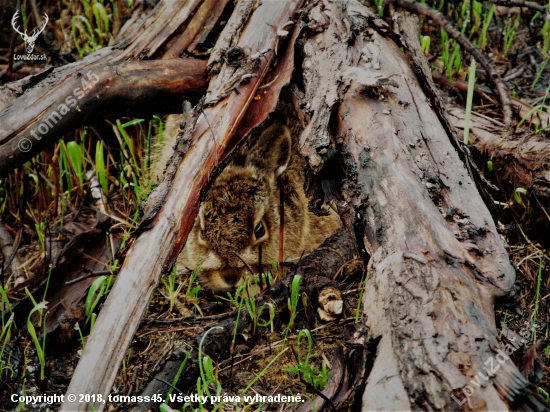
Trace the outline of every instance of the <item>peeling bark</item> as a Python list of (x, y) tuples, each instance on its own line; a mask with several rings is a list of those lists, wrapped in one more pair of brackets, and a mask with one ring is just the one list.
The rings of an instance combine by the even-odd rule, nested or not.
[[(227, 156), (238, 126), (251, 102), (274, 57), (273, 51), (258, 59), (253, 59), (254, 54), (268, 48), (272, 49), (279, 40), (276, 31), (268, 32), (258, 42), (257, 27), (281, 27), (293, 16), (301, 2), (297, 0), (286, 2), (266, 2), (252, 14), (240, 36), (238, 46), (245, 50), (250, 50), (250, 61), (255, 60), (253, 67), (255, 76), (249, 77), (245, 84), (238, 83), (238, 92), (221, 98), (217, 103), (203, 110), (194, 110), (194, 121), (190, 121), (179, 144), (185, 154), (180, 164), (173, 163), (171, 167), (175, 172), (170, 185), (162, 184), (157, 188), (157, 204), (161, 207), (155, 215), (155, 205), (149, 207), (149, 215), (131, 246), (115, 283), (100, 314), (66, 393), (96, 393), (105, 396), (109, 393), (122, 359), (162, 273), (170, 268), (184, 245), (198, 208), (200, 193), (207, 183), (214, 168)], [(74, 411), (89, 410), (93, 406), (67, 400), (62, 404), (61, 411)], [(235, 85), (228, 81), (220, 83), (215, 76), (210, 84), (209, 90), (224, 90)], [(100, 411), (106, 406), (103, 402), (94, 402), (93, 407)], [(223, 66), (220, 76), (234, 68)], [(155, 250), (150, 250), (152, 244), (156, 245)], [(252, 66), (245, 71), (252, 71)]]
[[(334, 2), (330, 26), (305, 44), (304, 72), (306, 88), (305, 101), (321, 102), (321, 111), (314, 105), (313, 125), (304, 132), (301, 140), (303, 152), (317, 168), (321, 167), (323, 150), (329, 145), (340, 148), (346, 176), (342, 189), (344, 197), (351, 207), (354, 224), (364, 228), (364, 235), (360, 240), (371, 256), (363, 305), (369, 340), (381, 339), (363, 397), (363, 408), (370, 410), (456, 410), (460, 409), (505, 410), (525, 401), (542, 408), (528, 383), (511, 361), (505, 362), (499, 372), (491, 376), (460, 405), (451, 398), (463, 399), (462, 391), (479, 373), (484, 374), (485, 362), (499, 354), (493, 308), (495, 298), (506, 295), (514, 282), (515, 274), (491, 217), (466, 169), (449, 141), (446, 131), (427, 100), (423, 89), (405, 56), (387, 34), (391, 31), (359, 4)], [(327, 71), (331, 73), (330, 83), (321, 90), (315, 86)], [(334, 120), (334, 133), (328, 127), (332, 115)]]

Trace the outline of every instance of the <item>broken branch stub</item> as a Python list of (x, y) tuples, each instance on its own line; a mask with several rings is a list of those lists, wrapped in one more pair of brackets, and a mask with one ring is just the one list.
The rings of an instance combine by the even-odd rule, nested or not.
[[(148, 227), (138, 235), (128, 253), (114, 285), (101, 312), (68, 388), (67, 394), (102, 394), (105, 398), (110, 391), (120, 364), (141, 319), (162, 272), (171, 266), (184, 245), (198, 208), (200, 193), (207, 183), (213, 170), (227, 155), (234, 134), (249, 105), (254, 98), (256, 90), (269, 68), (274, 56), (273, 52), (267, 54), (255, 64), (253, 72), (256, 76), (247, 78), (247, 82), (239, 81), (238, 93), (234, 92), (212, 103), (210, 107), (197, 111), (198, 119), (191, 135), (183, 136), (191, 142), (187, 152), (179, 165), (164, 199), (163, 205)], [(265, 27), (277, 28), (287, 23), (301, 4), (300, 0), (284, 2), (265, 2), (252, 13), (239, 39), (238, 46), (252, 54), (274, 47), (278, 43), (277, 29), (265, 31)], [(62, 404), (61, 411), (103, 410), (105, 404), (99, 401), (89, 405), (67, 400)], [(228, 85), (220, 84), (215, 77), (210, 84), (210, 90), (225, 90)], [(259, 39), (258, 33), (264, 33)]]
[[(450, 142), (445, 129), (434, 112), (406, 57), (387, 34), (392, 30), (355, 1), (337, 2), (332, 5), (330, 23), (326, 30), (313, 36), (304, 45), (305, 102), (314, 102), (312, 122), (301, 136), (301, 148), (316, 169), (321, 169), (328, 146), (340, 147), (346, 176), (342, 188), (356, 227), (364, 227), (363, 245), (371, 257), (367, 284), (363, 301), (363, 315), (369, 330), (367, 338), (372, 341), (380, 340), (377, 354), (363, 396), (363, 407), (372, 410), (455, 410), (463, 401), (485, 410), (506, 410), (522, 402), (538, 402), (528, 383), (510, 359), (466, 397), (462, 391), (485, 370), (487, 363), (499, 354), (493, 306), (495, 298), (506, 295), (515, 280), (515, 274), (491, 217), (467, 171)], [(330, 134), (328, 126), (332, 116), (334, 123)]]

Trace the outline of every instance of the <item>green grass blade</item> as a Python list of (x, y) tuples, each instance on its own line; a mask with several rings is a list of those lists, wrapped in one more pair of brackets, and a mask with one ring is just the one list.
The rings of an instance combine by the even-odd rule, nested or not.
[(463, 143), (468, 146), (469, 142), (470, 122), (472, 110), (473, 96), (475, 82), (476, 62), (472, 59), (469, 70), (468, 86), (465, 117), (464, 136)]

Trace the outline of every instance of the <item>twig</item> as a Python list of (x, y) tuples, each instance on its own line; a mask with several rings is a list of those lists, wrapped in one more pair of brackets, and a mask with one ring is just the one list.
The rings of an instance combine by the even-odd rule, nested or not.
[(98, 271), (94, 271), (96, 272), (90, 270), (90, 269), (83, 265), (82, 269), (84, 273), (88, 273), (86, 275), (73, 279), (64, 283), (67, 285), (71, 285), (92, 277), (96, 277), (106, 275), (110, 275), (114, 273), (109, 270)]
[(534, 2), (521, 0), (487, 0), (488, 2), (507, 7), (515, 7), (513, 6), (522, 7), (526, 7), (540, 12), (545, 14), (546, 10), (545, 7), (540, 4)]
[(242, 261), (249, 271), (250, 273), (250, 275), (254, 275), (254, 272), (248, 263), (246, 262), (242, 256), (237, 253), (238, 252), (233, 251), (234, 254)]
[(25, 175), (22, 180), (23, 190), (19, 212), (19, 218), (20, 228), (15, 239), (10, 256), (6, 259), (4, 263), (2, 272), (5, 272), (15, 258), (22, 239), (24, 228), (24, 216), (25, 212), (28, 188), (27, 178)]
[(318, 390), (312, 385), (303, 379), (301, 375), (300, 376), (300, 381), (311, 391), (315, 393), (327, 402), (329, 410), (333, 411), (335, 412), (336, 410), (335, 406), (331, 400), (325, 395), (320, 391)]
[[(30, 67), (24, 67), (25, 62), (19, 61), (13, 64), (11, 68), (12, 70), (12, 74), (15, 72), (20, 72), (18, 73), (23, 74), (27, 75), (32, 73), (32, 68)], [(8, 67), (10, 67), (6, 64), (2, 64), (4, 65), (0, 65), (0, 79), (7, 75)]]
[(177, 391), (178, 394), (182, 394), (181, 389), (178, 388), (173, 385), (169, 382), (161, 378), (156, 377), (152, 378), (158, 381), (163, 383), (173, 389)]
[(538, 204), (549, 221), (550, 221), (550, 217), (548, 213), (546, 211), (544, 207), (539, 200), (535, 193), (533, 193), (533, 196)]
[(282, 264), (284, 256), (283, 252), (284, 242), (284, 186), (281, 180), (282, 179), (278, 179), (278, 183), (280, 195), (279, 214), (280, 218), (279, 237), (279, 246), (278, 261), (279, 265), (278, 270), (278, 279), (282, 279), (283, 270), (282, 268)]
[(38, 11), (38, 7), (36, 1), (37, 0), (30, 0), (31, 5), (34, 17), (36, 21), (35, 22), (35, 26), (37, 27), (39, 26), (41, 21), (41, 17)]
[(5, 262), (4, 267), (4, 272), (10, 266), (15, 257), (21, 242), (24, 229), (24, 225), (22, 224), (21, 223), (21, 227), (15, 239), (13, 247), (12, 252), (8, 258)]
[[(13, 65), (13, 60), (15, 49), (15, 44), (17, 37), (17, 33), (14, 31), (11, 38), (8, 56), (7, 75), (10, 80), (14, 79), (13, 78), (13, 71), (12, 67)], [(18, 12), (21, 8), (21, 0), (17, 0), (16, 9)]]
[[(4, 270), (9, 267), (5, 264), (9, 256), (13, 254), (14, 247), (14, 243), (17, 243), (13, 239), (10, 233), (6, 228), (1, 215), (0, 216), (0, 254), (3, 258), (2, 263), (0, 266), (0, 270)], [(17, 266), (20, 266), (20, 263), (16, 263)]]
[(475, 60), (484, 68), (494, 85), (502, 107), (504, 119), (503, 123), (509, 128), (512, 120), (512, 115), (511, 102), (505, 85), (501, 77), (485, 54), (484, 54), (462, 33), (451, 24), (441, 12), (431, 8), (426, 3), (419, 3), (413, 0), (396, 0), (397, 5), (409, 11), (429, 17), (434, 23), (446, 30), (450, 37), (456, 40), (466, 51), (470, 53)]

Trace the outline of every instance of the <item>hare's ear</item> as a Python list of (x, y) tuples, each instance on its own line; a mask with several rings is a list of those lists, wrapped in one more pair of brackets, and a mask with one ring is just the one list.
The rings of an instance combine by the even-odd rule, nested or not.
[(246, 164), (257, 167), (258, 169), (273, 173), (277, 176), (281, 175), (287, 168), (291, 157), (291, 148), (292, 144), (290, 131), (287, 127), (280, 124), (274, 124), (265, 130), (261, 135), (257, 142), (251, 150), (246, 160)]

